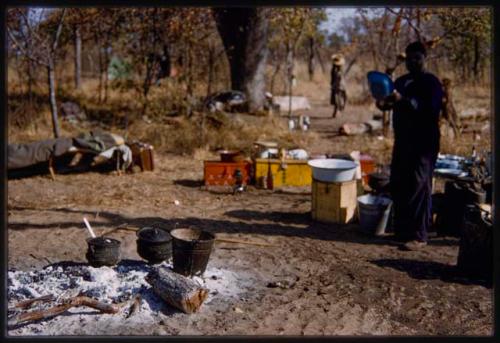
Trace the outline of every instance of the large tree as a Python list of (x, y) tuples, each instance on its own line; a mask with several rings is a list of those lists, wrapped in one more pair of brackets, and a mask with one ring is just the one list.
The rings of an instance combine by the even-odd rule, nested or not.
[(54, 137), (58, 138), (60, 134), (58, 119), (58, 113), (56, 97), (55, 72), (56, 59), (59, 48), (59, 42), (65, 16), (66, 9), (53, 11), (45, 21), (40, 19), (46, 17), (44, 11), (39, 11), (37, 20), (29, 16), (31, 13), (21, 8), (13, 8), (8, 10), (7, 21), (7, 31), (10, 42), (14, 47), (16, 51), (40, 66), (46, 68), (49, 93), (49, 99), (51, 111)]
[(265, 98), (265, 71), (268, 53), (267, 43), (268, 33), (268, 8), (214, 8), (213, 12), (217, 27), (223, 43), (230, 66), (231, 80), (231, 85), (234, 90), (242, 91), (247, 95), (249, 111), (254, 112), (259, 110), (263, 107)]

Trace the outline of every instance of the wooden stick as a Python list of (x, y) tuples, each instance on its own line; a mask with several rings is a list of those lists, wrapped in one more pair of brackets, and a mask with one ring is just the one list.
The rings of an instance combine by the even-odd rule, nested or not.
[(273, 247), (277, 247), (277, 245), (275, 245), (267, 243), (251, 241), (241, 240), (236, 239), (216, 238), (216, 241), (228, 243), (238, 243), (243, 244), (260, 246)]
[(44, 319), (53, 317), (61, 314), (73, 307), (87, 306), (98, 310), (103, 313), (108, 313), (113, 314), (119, 312), (119, 306), (113, 304), (109, 304), (103, 303), (91, 298), (84, 296), (78, 296), (73, 298), (67, 299), (64, 304), (53, 307), (46, 310), (36, 311), (29, 312), (21, 314), (17, 316), (8, 322), (8, 326), (14, 326), (22, 323)]
[(119, 311), (119, 307), (113, 304), (109, 304), (100, 302), (98, 300), (94, 299), (84, 296), (78, 296), (70, 299), (70, 304), (75, 307), (85, 306), (93, 308), (98, 310), (102, 312), (103, 313), (113, 314), (118, 312)]
[(122, 227), (117, 227), (110, 230), (102, 235), (103, 236), (105, 236), (117, 231), (120, 230), (130, 231), (137, 232), (137, 228), (127, 227), (120, 226)]
[(96, 238), (96, 236), (91, 227), (88, 221), (84, 216), (83, 219), (83, 220), (86, 226), (86, 227), (90, 234), (92, 238)]
[(52, 301), (54, 300), (54, 296), (49, 294), (49, 295), (42, 296), (37, 298), (25, 300), (18, 303), (14, 305), (14, 307), (22, 309), (26, 309), (36, 302), (47, 302)]
[(52, 180), (55, 181), (55, 172), (53, 166), (53, 158), (52, 155), (49, 159), (49, 165), (48, 167)]
[(47, 310), (39, 311), (35, 311), (21, 314), (17, 316), (8, 322), (8, 326), (15, 326), (22, 323), (39, 320), (53, 317), (63, 313), (73, 306), (72, 304), (65, 304), (53, 307)]
[(142, 299), (140, 294), (137, 294), (135, 297), (133, 302), (131, 306), (130, 307), (128, 315), (126, 317), (127, 319), (133, 315), (139, 310)]

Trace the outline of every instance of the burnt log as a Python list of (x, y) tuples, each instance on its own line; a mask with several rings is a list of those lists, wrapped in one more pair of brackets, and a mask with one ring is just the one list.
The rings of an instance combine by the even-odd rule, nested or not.
[(165, 267), (157, 267), (146, 276), (146, 280), (152, 287), (154, 292), (170, 305), (186, 313), (190, 313), (197, 312), (201, 305), (208, 295), (208, 290), (199, 286), (196, 282), (186, 277), (176, 273)]

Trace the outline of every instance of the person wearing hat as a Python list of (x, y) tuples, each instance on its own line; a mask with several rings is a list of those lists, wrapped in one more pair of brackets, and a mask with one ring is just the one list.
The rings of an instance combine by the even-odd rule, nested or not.
[(339, 54), (335, 54), (330, 58), (332, 58), (331, 81), (331, 91), (330, 104), (334, 106), (332, 117), (336, 117), (337, 113), (339, 113), (344, 110), (347, 98), (345, 86), (342, 73), (342, 68), (345, 63), (344, 57)]
[(432, 178), (434, 167), (439, 150), (440, 135), (439, 126), (439, 115), (442, 107), (443, 91), (439, 78), (425, 70), (426, 48), (421, 42), (413, 42), (406, 47), (406, 67), (409, 72), (395, 80), (395, 92), (377, 103), (378, 106), (387, 106), (393, 108), (393, 120), (394, 142), (391, 165), (390, 188), (393, 201), (395, 238), (405, 243), (403, 247), (407, 250), (420, 250), (427, 244), (428, 236), (427, 231), (432, 222), (431, 208)]

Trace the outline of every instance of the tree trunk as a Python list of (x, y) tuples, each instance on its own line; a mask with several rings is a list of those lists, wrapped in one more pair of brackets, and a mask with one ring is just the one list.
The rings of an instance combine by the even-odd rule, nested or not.
[(268, 53), (267, 43), (268, 29), (268, 22), (267, 15), (269, 8), (262, 8), (228, 8), (230, 9), (215, 8), (213, 12), (219, 33), (223, 42), (228, 60), (230, 65), (231, 83), (231, 89), (242, 91), (246, 94), (248, 102), (248, 108), (251, 113), (262, 109), (265, 101), (265, 70)]
[(109, 60), (109, 54), (108, 45), (106, 45), (104, 49), (104, 64), (103, 68), (104, 78), (104, 103), (108, 102), (107, 101), (108, 96), (109, 80), (108, 70)]
[(287, 72), (288, 90), (289, 102), (288, 115), (289, 119), (291, 117), (292, 101), (292, 97), (293, 89), (292, 91), (293, 81), (293, 66), (294, 58), (292, 43), (287, 44), (287, 54), (286, 58)]
[(279, 63), (277, 63), (275, 67), (275, 69), (272, 75), (270, 85), (270, 90), (271, 94), (274, 94), (274, 86), (276, 78), (281, 68), (281, 64)]
[(49, 89), (50, 104), (52, 116), (53, 132), (55, 138), (59, 138), (60, 134), (58, 120), (58, 114), (56, 98), (55, 89), (55, 80), (54, 63), (51, 59), (47, 68), (48, 79)]
[(215, 54), (214, 48), (211, 44), (208, 48), (208, 70), (207, 91), (207, 96), (209, 96), (212, 92), (212, 87), (214, 76), (214, 62), (215, 64), (214, 57), (214, 52)]
[(478, 37), (474, 37), (474, 52), (473, 69), (474, 77), (476, 82), (478, 81), (479, 73), (480, 50), (479, 47), (479, 41)]
[(101, 46), (99, 36), (98, 38), (97, 34), (95, 38), (98, 51), (98, 61), (99, 77), (98, 96), (98, 100), (100, 104), (102, 101), (103, 79), (103, 65), (102, 48)]
[(32, 61), (28, 59), (27, 62), (28, 85), (28, 92), (29, 108), (29, 112), (33, 111), (33, 85), (34, 81), (33, 72), (33, 63)]
[(74, 50), (75, 48), (74, 57), (75, 79), (75, 88), (77, 89), (81, 89), (81, 64), (82, 66), (81, 59), (81, 36), (80, 29), (77, 25), (74, 30)]
[(314, 73), (314, 48), (315, 44), (314, 39), (313, 37), (309, 37), (309, 46), (308, 65), (308, 69), (309, 81), (313, 81)]

